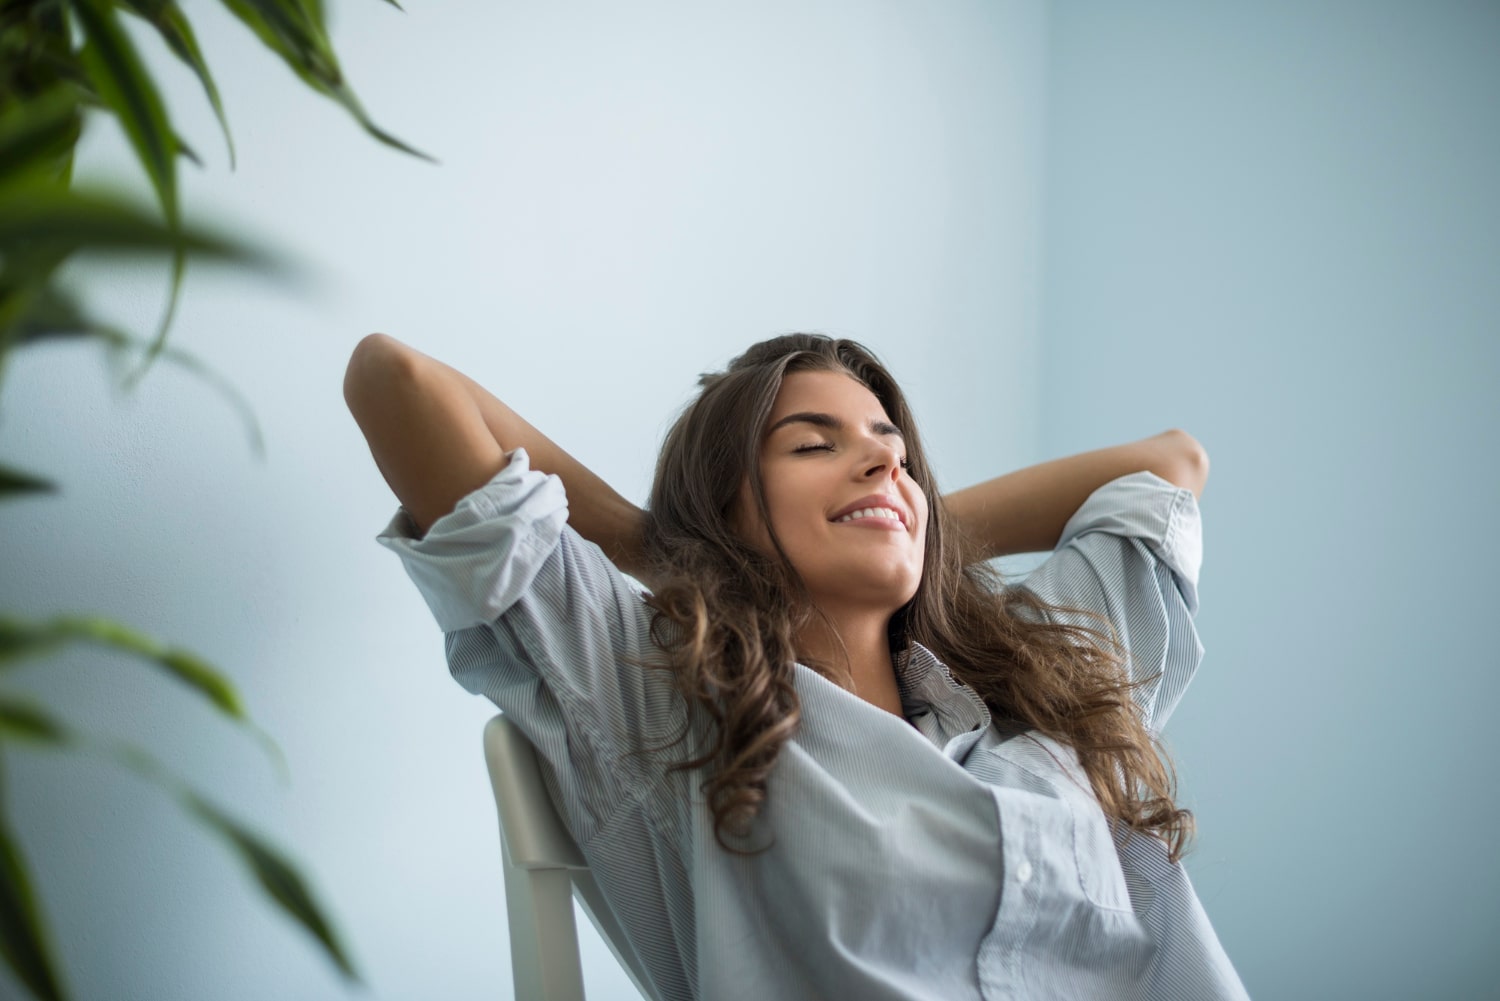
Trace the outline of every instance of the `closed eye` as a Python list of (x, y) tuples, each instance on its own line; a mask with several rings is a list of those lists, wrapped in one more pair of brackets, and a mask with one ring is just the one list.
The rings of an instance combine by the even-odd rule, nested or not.
[[(810, 443), (795, 447), (793, 450), (793, 454), (804, 453), (808, 453), (818, 451), (833, 451), (835, 447), (832, 443)], [(904, 457), (899, 460), (899, 464), (902, 469), (910, 469), (910, 460)]]

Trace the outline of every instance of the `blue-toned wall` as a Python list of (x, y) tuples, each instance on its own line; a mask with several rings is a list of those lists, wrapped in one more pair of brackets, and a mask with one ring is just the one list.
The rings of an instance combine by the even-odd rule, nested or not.
[[(311, 94), (216, 5), (191, 6), (239, 147), (233, 174), (198, 83), (143, 30), (132, 32), (164, 79), (177, 126), (208, 164), (182, 173), (188, 213), (287, 249), (307, 266), (305, 291), (205, 268), (191, 269), (172, 340), (231, 378), (261, 417), (268, 458), (255, 460), (235, 412), (204, 380), (163, 364), (131, 396), (116, 395), (92, 347), (42, 348), (11, 358), (0, 398), (0, 463), (55, 476), (64, 494), (0, 507), (0, 609), (31, 615), (96, 610), (205, 655), (232, 677), (254, 716), (285, 748), (293, 781), (283, 786), (255, 743), (144, 666), (87, 650), (8, 672), (5, 683), (47, 700), (79, 728), (139, 742), (295, 856), (331, 909), (371, 988), (360, 996), (261, 897), (233, 860), (156, 790), (107, 765), (16, 750), (4, 759), (6, 807), (30, 858), (77, 998), (509, 997), (497, 834), (478, 742), (489, 708), (447, 679), (438, 631), (395, 559), (372, 541), (395, 506), (339, 396), (344, 362), (361, 335), (385, 330), (471, 373), (634, 499), (643, 499), (660, 434), (698, 375), (759, 337), (802, 328), (858, 337), (904, 378), (947, 488), (1042, 460), (1183, 426), (1210, 451), (1200, 627), (1206, 661), (1166, 732), (1201, 833), (1188, 866), (1223, 942), (1256, 999), (1472, 998), (1494, 993), (1500, 874), (1494, 851), (1497, 656), (1480, 643), (1493, 599), (1500, 384), (1500, 9), (1489, 3), (768, 3), (740, 9), (658, 1), (641, 4), (336, 5), (333, 36), (355, 88), (380, 124), (443, 160), (436, 168), (376, 145), (338, 107)], [(149, 332), (166, 286), (160, 269), (81, 266), (96, 312)], [(112, 123), (87, 133), (78, 174), (144, 187)], [(588, 926), (581, 930), (591, 997), (635, 995)]]
[(1284, 2), (1225, 4), (1069, 2), (1051, 4), (1040, 432), (1043, 453), (1062, 454), (1180, 424), (1209, 450), (1213, 472), (1201, 502), (1206, 535), (1199, 620), (1206, 660), (1167, 731), (1202, 838), (1188, 867), (1226, 948), (1255, 998), (1295, 1001), (1494, 998), (1500, 978), (1500, 862), (1492, 844), (1500, 810), (1494, 770), (1500, 659), (1487, 639), (1497, 597), (1495, 512), (1500, 490), (1500, 12), (1496, 3)]
[[(6, 674), (81, 728), (139, 742), (297, 858), (330, 908), (371, 988), (347, 992), (319, 953), (269, 906), (234, 860), (152, 787), (107, 765), (17, 750), (6, 758), (6, 801), (39, 880), (76, 996), (81, 999), (502, 998), (511, 995), (498, 836), (479, 740), (492, 708), (448, 678), (439, 630), (395, 557), (373, 541), (396, 507), (341, 399), (344, 364), (361, 336), (384, 330), (470, 373), (635, 500), (643, 501), (662, 432), (703, 371), (721, 366), (752, 341), (799, 328), (853, 336), (873, 346), (905, 379), (946, 482), (958, 486), (1035, 460), (1045, 8), (1040, 2), (943, 4), (592, 2), (406, 4), (407, 14), (373, 0), (332, 5), (334, 40), (352, 85), (379, 124), (443, 161), (435, 167), (375, 144), (338, 106), (309, 92), (216, 4), (186, 4), (217, 77), (239, 153), (234, 174), (199, 84), (144, 30), (132, 32), (163, 79), (178, 128), (208, 165), (182, 168), (187, 211), (288, 249), (309, 267), (310, 290), (299, 291), (208, 268), (191, 268), (172, 340), (230, 378), (263, 422), (268, 458), (256, 462), (235, 412), (204, 380), (162, 364), (131, 395), (117, 399), (92, 347), (44, 348), (12, 358), (0, 403), (0, 462), (57, 477), (64, 495), (0, 507), (0, 609), (33, 616), (92, 609), (205, 655), (236, 681), (252, 714), (285, 748), (293, 781), (283, 787), (255, 743), (143, 665), (84, 651)], [(95, 312), (151, 332), (166, 288), (162, 268), (87, 270)], [(145, 186), (112, 122), (87, 131), (78, 175)], [(635, 994), (588, 925), (581, 933), (591, 998)]]

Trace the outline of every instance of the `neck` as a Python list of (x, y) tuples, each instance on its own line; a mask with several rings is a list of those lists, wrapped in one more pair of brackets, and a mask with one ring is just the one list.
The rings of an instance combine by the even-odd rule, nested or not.
[(847, 671), (852, 692), (876, 706), (904, 719), (888, 637), (889, 614), (851, 613), (840, 615), (828, 612), (828, 623), (816, 616), (797, 637), (798, 657), (832, 667), (835, 672)]

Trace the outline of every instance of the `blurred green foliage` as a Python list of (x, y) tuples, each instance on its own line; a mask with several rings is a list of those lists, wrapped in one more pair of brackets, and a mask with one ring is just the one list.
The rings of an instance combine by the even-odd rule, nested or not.
[[(124, 25), (124, 15), (144, 21), (197, 77), (220, 123), (233, 165), (236, 153), (219, 92), (186, 14), (174, 0), (0, 0), (0, 397), (11, 352), (66, 338), (91, 338), (107, 351), (142, 357), (134, 382), (158, 357), (187, 367), (218, 386), (246, 415), (258, 451), (259, 434), (249, 410), (226, 383), (167, 340), (188, 257), (215, 259), (274, 274), (280, 266), (274, 256), (227, 235), (187, 226), (179, 202), (177, 167), (180, 157), (202, 164), (173, 127), (160, 93)], [(161, 786), (247, 866), (268, 897), (311, 936), (348, 981), (360, 979), (323, 908), (286, 856), (188, 786), (141, 748), (100, 742), (70, 730), (47, 710), (0, 689), (0, 766), (9, 747), (23, 745), (99, 753)], [(45, 661), (80, 644), (101, 646), (153, 666), (254, 735), (280, 764), (277, 746), (249, 720), (231, 683), (208, 662), (105, 618), (63, 614), (42, 622), (0, 614), (0, 682), (21, 662)], [(223, 6), (312, 89), (340, 103), (377, 141), (430, 160), (374, 125), (344, 78), (327, 34), (322, 0), (221, 0)], [(16, 981), (38, 1000), (67, 998), (61, 952), (48, 933), (36, 885), (11, 825), (0, 781), (0, 955)], [(81, 299), (59, 281), (60, 268), (76, 254), (165, 258), (171, 267), (168, 303), (153, 338), (139, 338), (87, 312)], [(117, 119), (154, 193), (155, 213), (114, 192), (82, 189), (72, 183), (74, 151), (85, 125), (107, 114)], [(57, 490), (43, 473), (12, 468), (0, 456), (0, 501)]]

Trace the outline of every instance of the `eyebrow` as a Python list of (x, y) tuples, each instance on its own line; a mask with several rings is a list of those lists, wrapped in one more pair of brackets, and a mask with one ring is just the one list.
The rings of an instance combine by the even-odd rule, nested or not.
[[(830, 414), (818, 412), (797, 412), (783, 417), (769, 428), (765, 434), (768, 438), (778, 430), (793, 423), (804, 423), (838, 432), (845, 430), (846, 425), (842, 420)], [(872, 418), (867, 425), (873, 434), (884, 436), (894, 436), (904, 438), (900, 429), (889, 422)]]

